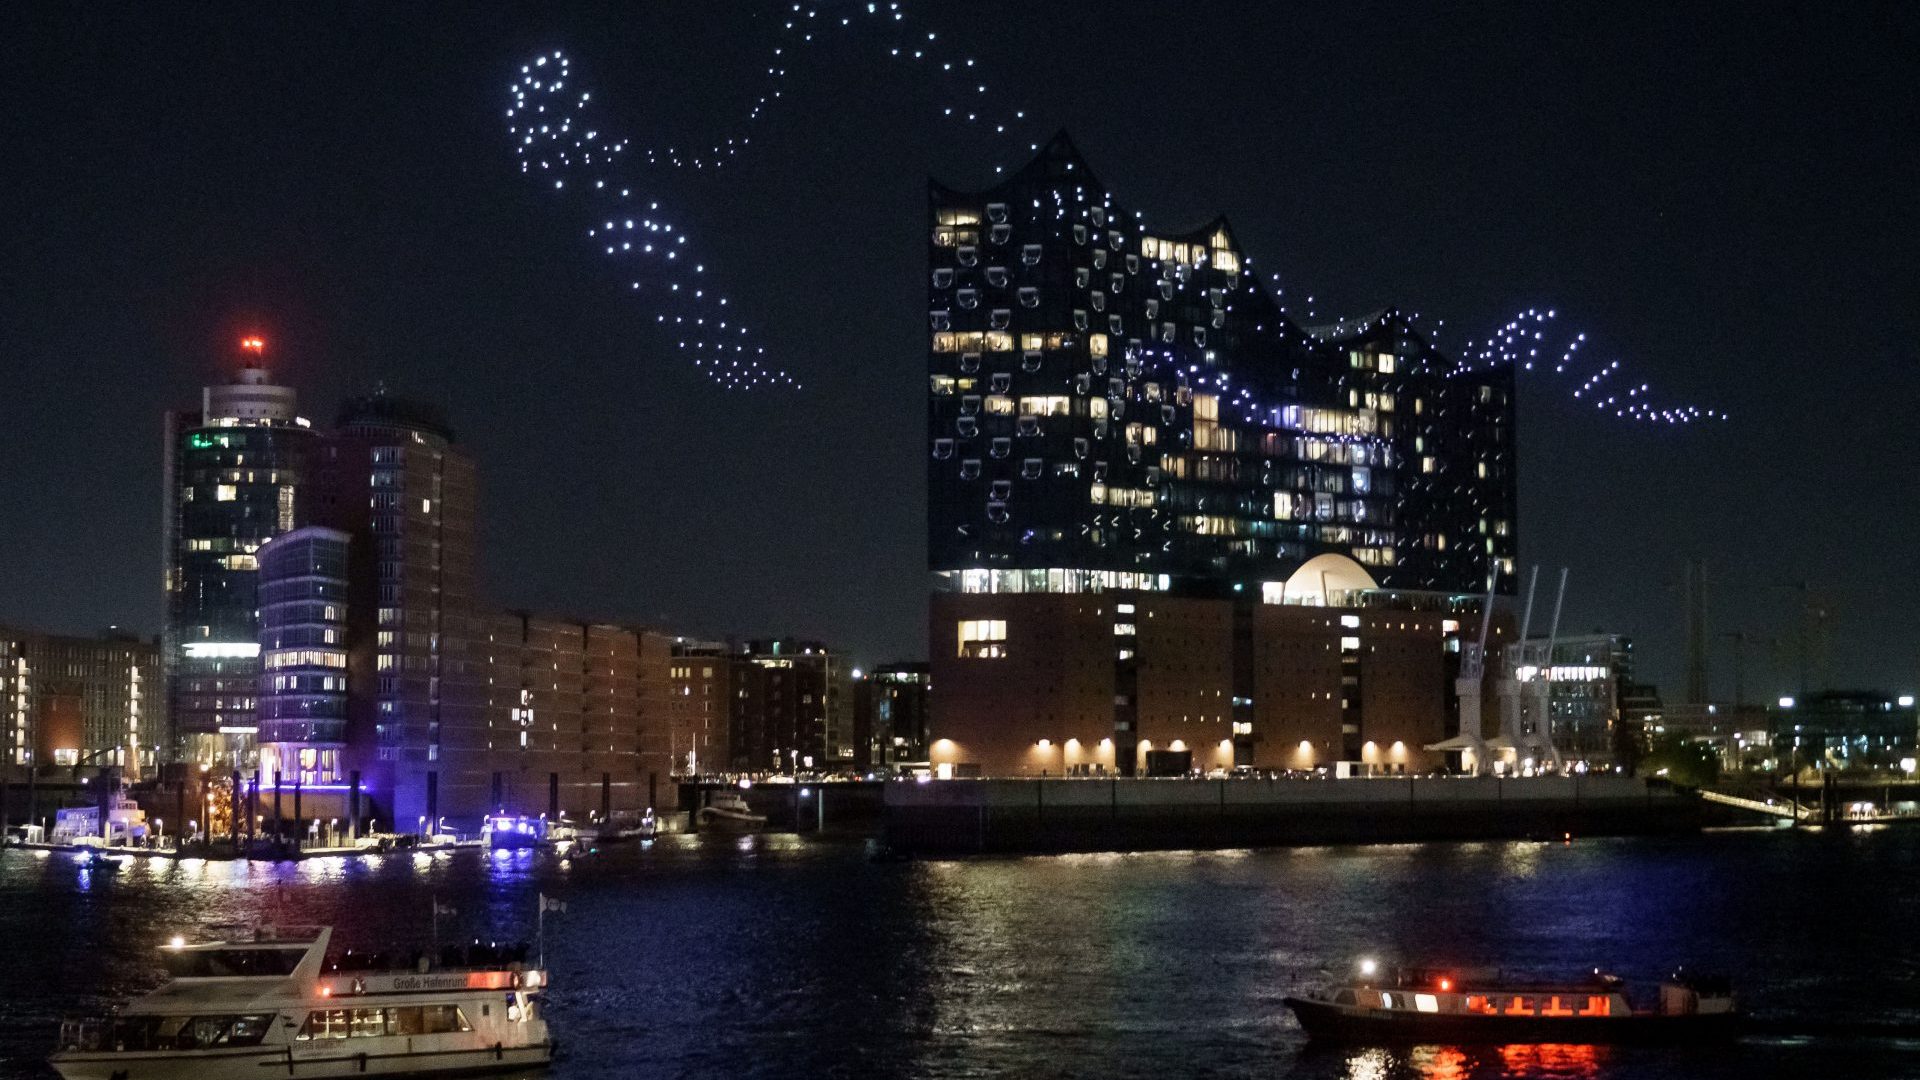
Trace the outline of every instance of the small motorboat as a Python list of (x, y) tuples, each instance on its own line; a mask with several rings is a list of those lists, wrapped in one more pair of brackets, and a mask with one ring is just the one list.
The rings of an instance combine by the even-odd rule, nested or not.
[(1284, 1000), (1310, 1038), (1319, 1041), (1390, 1045), (1420, 1043), (1485, 1044), (1565, 1043), (1569, 1044), (1680, 1043), (1712, 1041), (1737, 1035), (1742, 1018), (1727, 980), (1677, 972), (1660, 984), (1656, 1008), (1634, 1008), (1620, 979), (1596, 970), (1584, 978), (1546, 982), (1508, 977), (1489, 970), (1403, 969), (1381, 970), (1374, 961), (1361, 961), (1355, 978)]
[(123, 867), (119, 860), (104, 854), (96, 849), (88, 849), (78, 858), (78, 862), (81, 867), (90, 871), (111, 874), (119, 872)]
[(737, 831), (751, 831), (764, 827), (767, 819), (765, 815), (754, 813), (742, 794), (732, 791), (715, 791), (709, 796), (708, 803), (698, 811), (701, 823), (706, 826)]
[(642, 815), (636, 817), (629, 811), (618, 812), (601, 826), (597, 836), (603, 843), (636, 839), (649, 842), (656, 837), (658, 830), (658, 821), (652, 808), (648, 808)]
[(488, 848), (492, 850), (524, 850), (538, 848), (549, 839), (548, 823), (545, 818), (531, 818), (496, 814), (488, 819), (483, 829), (483, 837)]

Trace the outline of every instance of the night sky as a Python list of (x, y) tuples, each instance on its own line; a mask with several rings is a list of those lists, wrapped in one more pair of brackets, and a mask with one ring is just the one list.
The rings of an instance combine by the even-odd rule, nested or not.
[[(781, 7), (692, 1), (571, 8), (406, 4), (5, 5), (0, 28), (0, 622), (85, 633), (111, 623), (156, 633), (160, 624), (160, 413), (222, 377), (241, 331), (266, 335), (275, 372), (318, 422), (372, 383), (441, 402), (481, 468), (483, 573), (498, 604), (661, 625), (678, 633), (805, 634), (848, 646), (865, 663), (924, 656), (925, 180), (977, 187), (1064, 126), (1121, 203), (1171, 230), (1226, 212), (1258, 270), (1282, 274), (1290, 303), (1328, 317), (1394, 304), (1448, 324), (1443, 343), (1486, 334), (1521, 308), (1543, 307), (1660, 399), (1732, 412), (1712, 429), (1634, 425), (1572, 400), (1570, 377), (1524, 375), (1520, 413), (1521, 563), (1573, 568), (1565, 628), (1633, 634), (1647, 675), (1681, 696), (1684, 561), (1709, 560), (1713, 628), (1787, 641), (1749, 653), (1749, 696), (1791, 691), (1799, 581), (1829, 610), (1824, 656), (1831, 684), (1910, 691), (1920, 680), (1920, 499), (1916, 495), (1920, 251), (1920, 7), (1910, 4), (1725, 5), (985, 3), (908, 6), (910, 16), (979, 61), (978, 78), (1030, 118), (1018, 141), (967, 132), (940, 118), (948, 83), (886, 56), (885, 35), (835, 32), (795, 50), (784, 95), (761, 123), (740, 124), (762, 87)], [(648, 145), (752, 135), (751, 155), (720, 173), (634, 172), (702, 246), (711, 276), (804, 391), (723, 392), (693, 371), (585, 235), (581, 207), (518, 176), (504, 126), (507, 87), (529, 55), (564, 48), (610, 129)], [(1732, 644), (1715, 641), (1715, 691), (1731, 696)]]

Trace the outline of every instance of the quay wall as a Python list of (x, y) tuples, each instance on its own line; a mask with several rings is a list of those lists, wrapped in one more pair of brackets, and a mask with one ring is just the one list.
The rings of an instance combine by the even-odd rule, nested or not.
[(1700, 801), (1659, 781), (1610, 775), (1514, 779), (1429, 777), (1352, 779), (1028, 779), (935, 781), (887, 785), (883, 839), (899, 853), (1040, 852), (1109, 851), (1345, 843), (1362, 843), (1645, 834), (1693, 831), (1701, 826)]

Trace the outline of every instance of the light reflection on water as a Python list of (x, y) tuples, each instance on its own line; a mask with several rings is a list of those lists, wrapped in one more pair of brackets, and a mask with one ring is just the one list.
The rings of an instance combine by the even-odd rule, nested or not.
[[(1863, 839), (1780, 833), (1564, 844), (1468, 844), (871, 863), (858, 845), (821, 843), (790, 835), (682, 836), (552, 854), (408, 853), (278, 864), (137, 859), (111, 874), (37, 852), (0, 852), (0, 1076), (35, 1076), (61, 1012), (96, 1008), (149, 988), (159, 977), (151, 947), (173, 932), (193, 934), (225, 922), (333, 923), (341, 948), (415, 948), (431, 938), (435, 895), (457, 912), (440, 920), (444, 938), (531, 939), (537, 893), (565, 898), (569, 912), (547, 918), (547, 952), (557, 980), (548, 1008), (568, 1052), (555, 1077), (1278, 1077), (1386, 1080), (1737, 1078), (1795, 1073), (1868, 1077), (1911, 1073), (1898, 1049), (1822, 1040), (1676, 1052), (1560, 1047), (1308, 1048), (1280, 999), (1369, 953), (1388, 960), (1498, 964), (1519, 972), (1562, 973), (1598, 964), (1645, 981), (1678, 962), (1729, 972), (1752, 1004), (1846, 1018), (1920, 1007), (1913, 874), (1920, 869), (1920, 830), (1887, 830)], [(1806, 932), (1810, 910), (1823, 912), (1820, 934)]]

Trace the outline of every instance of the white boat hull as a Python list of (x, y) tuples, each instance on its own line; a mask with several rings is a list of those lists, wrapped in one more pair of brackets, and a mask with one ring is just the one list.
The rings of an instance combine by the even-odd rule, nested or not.
[(766, 816), (747, 814), (715, 809), (710, 807), (702, 811), (701, 826), (718, 831), (748, 832), (760, 830), (766, 825)]
[(512, 1047), (470, 1046), (410, 1049), (403, 1045), (361, 1048), (337, 1043), (318, 1047), (255, 1047), (242, 1050), (176, 1051), (127, 1053), (72, 1052), (55, 1055), (49, 1062), (65, 1080), (224, 1080), (229, 1077), (283, 1077), (306, 1078), (472, 1074), (544, 1067), (553, 1057), (550, 1043)]

